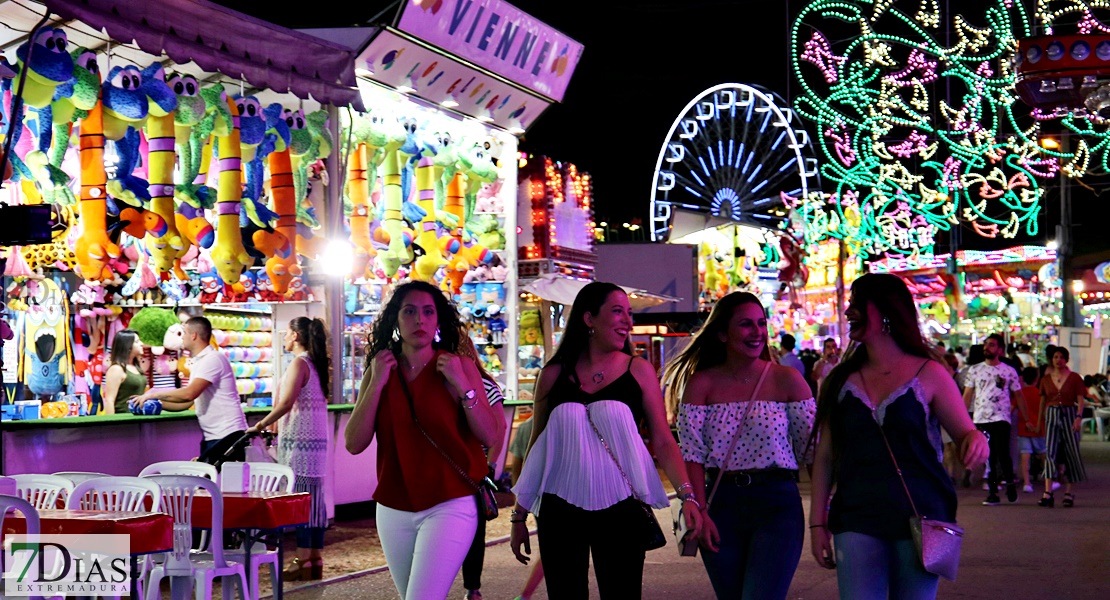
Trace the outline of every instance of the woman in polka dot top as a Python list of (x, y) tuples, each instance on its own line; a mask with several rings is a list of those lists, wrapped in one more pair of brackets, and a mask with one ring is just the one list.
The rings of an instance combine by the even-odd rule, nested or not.
[[(703, 561), (718, 598), (785, 598), (799, 560), (804, 540), (804, 516), (796, 482), (799, 465), (812, 463), (809, 443), (816, 407), (809, 385), (797, 370), (773, 363), (769, 354), (766, 311), (756, 296), (738, 291), (719, 300), (702, 329), (667, 368), (668, 393), (682, 396), (677, 420), (682, 453), (698, 500), (706, 515), (700, 540)], [(721, 481), (710, 502), (706, 501), (717, 479)]]

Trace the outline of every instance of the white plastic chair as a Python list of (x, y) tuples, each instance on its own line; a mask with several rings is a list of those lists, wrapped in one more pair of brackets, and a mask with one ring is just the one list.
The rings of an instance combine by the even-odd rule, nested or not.
[(11, 475), (16, 481), (18, 496), (32, 504), (37, 510), (54, 509), (59, 508), (59, 500), (64, 504), (68, 495), (74, 488), (74, 484), (68, 479), (59, 476), (35, 474)]
[(75, 486), (85, 481), (92, 479), (104, 477), (109, 477), (110, 475), (106, 473), (90, 472), (55, 472), (54, 476), (64, 477), (72, 482)]
[(164, 461), (151, 464), (146, 467), (140, 472), (139, 477), (145, 477), (151, 475), (193, 475), (203, 477), (212, 481), (218, 482), (218, 472), (215, 466), (205, 463), (194, 461)]
[[(249, 462), (250, 476), (249, 490), (265, 492), (292, 492), (294, 487), (294, 473), (290, 467), (274, 463)], [(259, 584), (261, 565), (267, 563), (271, 565), (270, 569), (272, 589), (277, 589), (281, 585), (280, 578), (281, 565), (279, 561), (279, 550), (252, 551), (249, 574), (251, 598), (259, 599)], [(245, 563), (246, 546), (240, 546), (240, 548), (225, 551), (225, 556), (233, 561)]]
[[(109, 476), (89, 479), (76, 485), (70, 494), (66, 504), (66, 509), (79, 510), (119, 511), (136, 512), (157, 512), (161, 510), (161, 488), (152, 480), (136, 477), (115, 477)], [(148, 557), (144, 557), (138, 576), (135, 582), (137, 597), (142, 600), (144, 596), (142, 587), (146, 580), (146, 573), (152, 568)], [(119, 595), (101, 597), (111, 597), (119, 600)]]
[[(29, 535), (37, 535), (40, 531), (40, 523), (39, 514), (35, 507), (29, 502), (20, 497), (5, 495), (0, 495), (0, 531), (3, 531), (3, 522), (6, 516), (9, 511), (17, 511), (23, 514), (26, 524), (26, 529), (25, 533)], [(41, 600), (41, 596), (31, 596), (29, 600)]]
[[(167, 554), (165, 563), (154, 566), (149, 577), (146, 598), (161, 598), (160, 585), (162, 577), (188, 577), (192, 579), (197, 600), (211, 600), (213, 579), (222, 577), (223, 599), (228, 600), (232, 597), (232, 585), (238, 585), (241, 600), (249, 600), (249, 590), (243, 564), (226, 561), (223, 552), (223, 498), (216, 483), (206, 478), (190, 475), (150, 475), (149, 479), (159, 485), (162, 491), (161, 509), (174, 519), (174, 550)], [(193, 501), (197, 491), (206, 490), (211, 497), (211, 554), (203, 558), (191, 553), (192, 537), (192, 515)]]
[(75, 486), (68, 499), (66, 508), (76, 510), (92, 510), (138, 512), (160, 511), (161, 490), (157, 483), (145, 478), (133, 477), (113, 477), (109, 476), (87, 480)]

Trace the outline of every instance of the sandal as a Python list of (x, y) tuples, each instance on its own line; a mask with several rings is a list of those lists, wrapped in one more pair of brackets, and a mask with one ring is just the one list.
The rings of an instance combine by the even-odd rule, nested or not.
[(1062, 503), (1063, 507), (1074, 507), (1074, 495), (1071, 493), (1065, 493)]
[(1054, 508), (1054, 492), (1044, 492), (1043, 497), (1038, 501), (1037, 505), (1043, 507)]
[(291, 564), (282, 571), (283, 581), (300, 581), (308, 579), (309, 573), (310, 561), (303, 561), (298, 557), (292, 559)]

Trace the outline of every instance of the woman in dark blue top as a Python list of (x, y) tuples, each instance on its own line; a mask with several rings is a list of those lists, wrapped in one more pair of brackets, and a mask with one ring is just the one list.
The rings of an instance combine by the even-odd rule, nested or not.
[[(912, 296), (900, 278), (884, 274), (867, 274), (854, 281), (847, 315), (850, 339), (856, 343), (843, 362), (832, 371), (821, 389), (815, 428), (818, 441), (814, 464), (810, 515), (811, 544), (815, 559), (824, 568), (837, 568), (840, 598), (853, 600), (930, 599), (936, 596), (938, 578), (924, 570), (912, 542), (909, 520), (914, 514), (890, 455), (893, 451), (913, 500), (923, 517), (955, 522), (956, 493), (942, 465), (941, 425), (959, 446), (963, 463), (970, 469), (985, 462), (988, 452), (986, 437), (973, 426), (956, 385), (922, 337)], [(889, 452), (882, 433), (890, 443)], [(829, 504), (835, 483), (836, 492)]]

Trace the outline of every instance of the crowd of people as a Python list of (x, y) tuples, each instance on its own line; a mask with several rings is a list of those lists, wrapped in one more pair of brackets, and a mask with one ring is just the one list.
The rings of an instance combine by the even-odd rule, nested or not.
[[(1017, 501), (1018, 474), (1025, 492), (1032, 492), (1033, 459), (1040, 461), (1044, 492), (1038, 504), (1052, 508), (1057, 487), (1064, 486), (1062, 506), (1074, 506), (1076, 485), (1085, 478), (1076, 435), (1085, 408), (1106, 405), (1105, 378), (1083, 378), (1068, 369), (1068, 349), (1049, 347), (1046, 366), (1033, 364), (1028, 350), (993, 334), (963, 357), (928, 342), (919, 328), (916, 307), (904, 282), (892, 275), (868, 274), (854, 281), (846, 314), (850, 344), (842, 356), (836, 339), (823, 339), (820, 354), (795, 354), (795, 338), (785, 334), (777, 350), (769, 343), (767, 310), (754, 295), (737, 291), (719, 300), (703, 326), (660, 374), (631, 348), (632, 311), (624, 289), (606, 282), (588, 283), (574, 300), (558, 347), (537, 378), (533, 418), (521, 426), (510, 447), (516, 503), (511, 512), (511, 551), (522, 564), (533, 560), (528, 515), (536, 517), (539, 556), (520, 596), (525, 599), (544, 581), (550, 598), (588, 598), (591, 557), (601, 598), (640, 598), (646, 552), (667, 542), (651, 511), (670, 505), (656, 463), (678, 493), (680, 510), (718, 598), (785, 598), (801, 557), (808, 527), (812, 556), (822, 568), (835, 569), (841, 598), (934, 598), (939, 576), (925, 569), (915, 548), (909, 518), (918, 512), (943, 521), (956, 521), (956, 487), (986, 464), (987, 505)], [(396, 288), (373, 326), (365, 374), (344, 437), (346, 449), (356, 455), (377, 442), (376, 526), (392, 578), (401, 598), (445, 598), (461, 568), (468, 599), (479, 599), (488, 503), (483, 489), (507, 427), (497, 405), (503, 398), (495, 380), (484, 371), (454, 305), (434, 286), (412, 281)], [(279, 460), (294, 469), (295, 489), (313, 495), (311, 521), (298, 531), (297, 556), (286, 570), (287, 579), (320, 578), (326, 514), (323, 499), (327, 441), (326, 408), (331, 372), (324, 323), (303, 317), (290, 321), (283, 342), (292, 357), (270, 413), (248, 431), (227, 359), (211, 347), (211, 324), (196, 316), (185, 323), (185, 346), (195, 361), (189, 385), (179, 390), (142, 390), (133, 373), (142, 346), (126, 334), (116, 339), (104, 397), (116, 409), (157, 397), (169, 411), (196, 406), (203, 435), (202, 454), (241, 434), (279, 426)], [(797, 483), (803, 470), (812, 480), (808, 525)], [(1016, 424), (1021, 467), (1016, 473), (1009, 439)], [(676, 406), (673, 435), (665, 406)]]

